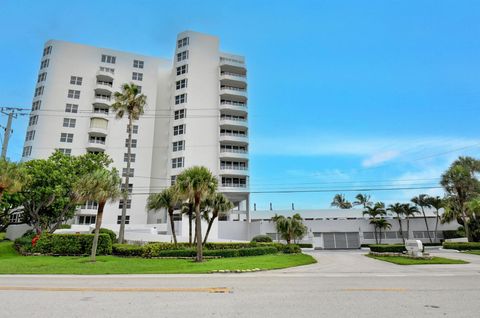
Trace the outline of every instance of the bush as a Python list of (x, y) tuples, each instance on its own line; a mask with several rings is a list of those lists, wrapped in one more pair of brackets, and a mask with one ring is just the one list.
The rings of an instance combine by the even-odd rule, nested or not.
[(465, 237), (459, 234), (457, 230), (445, 230), (447, 231), (443, 231), (443, 238), (445, 239), (449, 239)]
[(142, 256), (144, 251), (142, 246), (125, 244), (113, 244), (112, 247), (112, 253), (113, 255), (124, 256), (138, 256), (138, 257)]
[(253, 237), (251, 241), (252, 242), (271, 242), (273, 241), (271, 237), (267, 235), (258, 235), (254, 237)]
[[(26, 237), (15, 240), (14, 247), (21, 253), (36, 253), (62, 255), (86, 255), (90, 254), (93, 242), (94, 234), (48, 234), (46, 235), (42, 235), (33, 248), (30, 240), (32, 239)], [(109, 234), (100, 234), (97, 249), (97, 255), (108, 255), (112, 253), (112, 243)]]
[(371, 252), (384, 253), (402, 253), (407, 250), (403, 244), (371, 244), (370, 247)]
[(71, 229), (71, 225), (69, 224), (61, 224), (59, 227), (59, 229)]
[(443, 248), (448, 249), (453, 249), (462, 251), (467, 250), (480, 250), (480, 242), (454, 242), (444, 242), (443, 244)]
[(116, 233), (113, 231), (109, 229), (104, 228), (100, 228), (99, 233), (102, 234), (102, 233), (107, 234), (109, 235), (112, 242), (112, 244), (116, 242), (117, 240)]
[(297, 244), (300, 248), (313, 248), (313, 244), (309, 243), (301, 243)]
[(261, 247), (249, 248), (239, 249), (238, 252), (240, 257), (249, 256), (256, 256), (270, 254), (274, 254), (278, 253), (278, 251), (276, 247), (271, 246), (267, 247)]
[(287, 244), (289, 245), (284, 245), (283, 248), (282, 252), (288, 254), (292, 254), (301, 253), (301, 248), (296, 244)]
[[(264, 247), (238, 248), (239, 249), (206, 249), (202, 252), (204, 256), (229, 258), (227, 257), (236, 257), (253, 256), (269, 254), (276, 254), (278, 251), (276, 247), (272, 246), (266, 246)], [(162, 249), (161, 244), (149, 244), (142, 247), (136, 247), (136, 253), (139, 250), (143, 250), (142, 256), (146, 258), (159, 257), (196, 257), (196, 249), (192, 248), (184, 249)], [(121, 250), (125, 254), (120, 254), (127, 256), (128, 251), (125, 251), (131, 247), (126, 248), (115, 243), (114, 248), (114, 254)]]

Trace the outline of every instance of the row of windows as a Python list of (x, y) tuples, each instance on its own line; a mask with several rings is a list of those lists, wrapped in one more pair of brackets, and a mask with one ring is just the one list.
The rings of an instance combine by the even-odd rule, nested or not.
[(181, 48), (188, 45), (189, 43), (189, 37), (184, 37), (186, 38), (183, 38), (177, 41), (177, 48)]
[(116, 62), (116, 57), (114, 56), (106, 55), (102, 55), (101, 57), (101, 61), (105, 63), (115, 64)]
[(32, 131), (27, 131), (25, 141), (29, 141), (34, 140), (35, 134), (35, 130), (30, 130)]
[(32, 147), (33, 146), (26, 146), (23, 148), (22, 157), (26, 157), (31, 155)]
[(138, 60), (134, 60), (133, 62), (133, 66), (134, 68), (138, 68), (143, 69), (144, 67), (144, 61)]
[(49, 65), (49, 59), (46, 59), (42, 61), (40, 67), (40, 69), (43, 69), (48, 67)]
[(52, 46), (47, 46), (49, 47), (44, 48), (43, 52), (43, 56), (45, 56), (51, 54), (52, 48)]
[[(132, 134), (138, 134), (138, 125), (132, 125)], [(129, 131), (129, 126), (127, 126), (127, 134)]]
[(172, 168), (180, 168), (184, 167), (184, 157), (179, 157), (175, 158), (172, 158)]
[(76, 119), (72, 118), (64, 118), (63, 121), (63, 127), (71, 128), (75, 128), (76, 124)]
[(30, 116), (29, 122), (29, 126), (36, 125), (38, 121), (38, 115), (32, 115), (34, 116)]
[(76, 104), (71, 104), (67, 103), (66, 105), (65, 112), (72, 113), (78, 113), (78, 105)]
[(186, 74), (188, 71), (188, 65), (186, 64), (181, 66), (180, 66), (176, 68), (176, 73), (177, 77), (179, 75)]
[(187, 50), (182, 52), (177, 53), (177, 62), (178, 62), (188, 59), (189, 53), (189, 51)]
[(186, 117), (186, 109), (182, 109), (180, 110), (176, 110), (174, 113), (174, 119), (176, 120), (181, 119)]
[(185, 150), (185, 141), (183, 140), (179, 141), (177, 141), (172, 143), (172, 148), (173, 152)]
[(186, 103), (187, 101), (187, 95), (185, 92), (184, 94), (176, 95), (175, 98), (175, 105), (182, 104), (182, 103)]
[(40, 109), (41, 107), (41, 102), (39, 99), (38, 101), (34, 101), (32, 104), (32, 111), (35, 111)]
[(60, 142), (63, 142), (72, 143), (73, 141), (74, 134), (72, 133), (61, 133)]
[(64, 154), (69, 156), (71, 155), (72, 149), (66, 148), (57, 148), (57, 150)]
[[(122, 176), (125, 177), (127, 176), (127, 168), (123, 168), (122, 171)], [(134, 177), (134, 168), (130, 168), (129, 178), (130, 177)]]
[(70, 80), (70, 84), (77, 85), (82, 85), (82, 82), (83, 78), (81, 77), (75, 76), (71, 76)]
[(94, 201), (86, 201), (85, 203), (79, 206), (81, 210), (82, 209), (92, 209), (97, 210), (98, 208), (98, 202)]
[(84, 225), (88, 225), (97, 223), (96, 222), (96, 216), (94, 215), (80, 215), (82, 216), (78, 216), (78, 220), (77, 224)]
[(36, 97), (42, 95), (44, 91), (44, 86), (39, 86), (41, 87), (37, 87), (35, 90), (34, 97)]
[(47, 74), (46, 72), (43, 72), (38, 75), (37, 83), (41, 82), (46, 80)]
[[(125, 224), (129, 224), (130, 218), (129, 214), (128, 216), (127, 214), (125, 217)], [(118, 216), (117, 217), (117, 224), (121, 224), (121, 220), (122, 216), (120, 215)], [(127, 208), (129, 208), (128, 206), (128, 202), (127, 204)]]
[(68, 98), (79, 99), (80, 97), (80, 91), (78, 90), (68, 90), (67, 96)]
[(143, 73), (133, 72), (132, 75), (132, 80), (136, 80), (141, 81), (143, 80)]
[[(136, 156), (136, 154), (130, 154), (130, 157), (131, 161), (130, 159), (131, 162), (135, 162)], [(124, 153), (124, 162), (127, 162), (128, 160), (128, 153)]]
[(179, 135), (185, 134), (186, 130), (186, 125), (184, 124), (180, 125), (178, 125), (173, 127), (173, 134), (174, 136)]

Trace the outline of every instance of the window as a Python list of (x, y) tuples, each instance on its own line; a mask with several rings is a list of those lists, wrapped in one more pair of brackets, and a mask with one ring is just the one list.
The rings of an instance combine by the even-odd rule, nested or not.
[(23, 148), (22, 157), (26, 157), (31, 155), (32, 147), (33, 146), (26, 146)]
[(98, 202), (89, 200), (91, 201), (86, 201), (84, 204), (80, 205), (80, 208), (83, 209), (88, 209), (97, 210), (98, 208)]
[(101, 71), (109, 73), (114, 74), (114, 71), (116, 71), (112, 68), (104, 67), (100, 67), (100, 71)]
[[(125, 217), (125, 224), (129, 224), (130, 218), (129, 214), (128, 216), (127, 214)], [(117, 224), (121, 224), (121, 219), (122, 219), (121, 215), (117, 217)], [(128, 203), (127, 204), (128, 206)]]
[(35, 111), (40, 109), (41, 105), (41, 101), (39, 100), (32, 103), (32, 111)]
[(174, 185), (176, 181), (176, 177), (178, 177), (176, 175), (172, 175), (171, 178), (171, 185)]
[(80, 97), (80, 91), (78, 90), (68, 90), (67, 98), (68, 96), (68, 98), (79, 99)]
[(181, 119), (186, 117), (186, 109), (180, 109), (182, 110), (178, 110), (174, 112), (174, 119), (176, 120)]
[(61, 133), (61, 135), (60, 142), (64, 142), (71, 143), (73, 142), (73, 134), (71, 133)]
[(106, 138), (107, 137), (101, 136), (89, 136), (89, 143), (105, 144)]
[(143, 73), (141, 73), (133, 72), (132, 75), (132, 80), (136, 80), (141, 81), (143, 80)]
[(70, 156), (71, 154), (72, 149), (66, 148), (58, 148), (57, 150), (66, 155)]
[(71, 76), (70, 80), (70, 84), (77, 85), (82, 85), (82, 82), (83, 78), (81, 77), (75, 76)]
[[(132, 125), (133, 129), (132, 130), (132, 134), (138, 134), (138, 125)], [(129, 128), (127, 125), (127, 133), (129, 132)]]
[(65, 112), (73, 113), (77, 113), (78, 111), (78, 105), (76, 104), (71, 104), (67, 103), (66, 105)]
[(185, 92), (184, 94), (176, 95), (175, 98), (175, 104), (178, 105), (176, 104), (186, 103), (187, 101), (187, 95)]
[(41, 82), (46, 80), (47, 73), (45, 72), (41, 73), (38, 76), (37, 83)]
[(134, 60), (133, 62), (133, 66), (134, 68), (138, 68), (143, 69), (144, 67), (144, 61), (138, 60)]
[[(131, 162), (135, 162), (136, 156), (136, 154), (130, 154), (130, 157), (131, 161), (130, 159)], [(124, 153), (124, 162), (127, 162), (128, 160), (128, 153)]]
[(106, 55), (102, 55), (101, 61), (105, 63), (108, 63), (115, 64), (116, 60), (116, 57), (114, 56)]
[(137, 85), (138, 93), (139, 94), (143, 93), (142, 92), (142, 86)]
[(35, 90), (34, 98), (35, 97), (42, 95), (44, 90), (44, 86), (39, 86), (41, 87), (37, 87)]
[(188, 45), (189, 43), (189, 37), (184, 37), (186, 38), (183, 38), (177, 41), (177, 48), (180, 48)]
[(182, 89), (187, 87), (187, 79), (181, 79), (183, 80), (176, 81), (176, 88), (177, 90)]
[(33, 115), (35, 116), (30, 116), (29, 122), (29, 126), (36, 125), (38, 121), (38, 115)]
[(187, 73), (188, 71), (188, 65), (183, 65), (176, 68), (176, 73), (177, 75), (181, 75)]
[(26, 136), (26, 137), (25, 141), (29, 141), (34, 139), (35, 135), (35, 130), (30, 130), (32, 131), (27, 131)]
[[(127, 199), (127, 203), (126, 208), (129, 209), (131, 208), (131, 199)], [(122, 199), (123, 200), (119, 200), (119, 209), (122, 209), (123, 207), (124, 200)]]
[(63, 127), (72, 128), (74, 128), (76, 124), (76, 119), (70, 118), (64, 118), (63, 123)]
[(184, 157), (180, 157), (176, 158), (172, 158), (172, 168), (180, 168), (184, 166)]
[(181, 140), (183, 141), (177, 141), (172, 143), (173, 151), (173, 152), (185, 150), (185, 141)]
[(40, 69), (43, 69), (49, 66), (49, 59), (46, 59), (42, 61), (41, 64)]
[(177, 62), (178, 62), (188, 59), (189, 53), (188, 49), (187, 51), (182, 51), (184, 52), (177, 53)]
[(94, 109), (94, 113), (96, 113), (107, 114), (108, 116), (109, 110), (108, 108), (95, 106)]
[(43, 56), (49, 55), (50, 54), (52, 50), (52, 46), (47, 46), (49, 47), (44, 48), (43, 52)]
[[(125, 177), (127, 176), (127, 168), (123, 168), (122, 171), (122, 176)], [(130, 172), (129, 177), (134, 177), (134, 168), (130, 168)]]
[(78, 220), (77, 224), (82, 225), (86, 225), (95, 224), (96, 222), (96, 216), (94, 215), (80, 215), (82, 216), (78, 216)]
[(226, 177), (222, 177), (222, 186), (229, 187), (246, 187), (246, 179), (244, 178)]
[[(131, 194), (133, 190), (133, 184), (129, 183), (128, 188), (128, 193), (130, 193)], [(123, 182), (121, 185), (121, 190), (124, 191), (125, 189), (125, 185)]]
[(185, 133), (186, 129), (185, 124), (181, 125), (178, 125), (173, 127), (173, 132), (174, 136), (179, 135), (181, 135)]
[[(136, 148), (137, 146), (137, 139), (132, 139), (131, 142), (131, 148)], [(128, 147), (128, 139), (126, 139), (125, 142), (125, 147)]]

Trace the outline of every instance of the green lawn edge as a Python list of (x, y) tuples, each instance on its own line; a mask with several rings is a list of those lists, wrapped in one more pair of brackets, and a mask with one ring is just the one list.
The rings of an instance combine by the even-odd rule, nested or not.
[(452, 264), (468, 264), (469, 262), (463, 260), (446, 258), (440, 257), (434, 257), (431, 259), (416, 259), (400, 256), (381, 256), (366, 254), (365, 256), (375, 259), (395, 264), (400, 265), (429, 265)]
[(158, 259), (128, 258), (113, 256), (98, 256), (95, 263), (90, 262), (88, 257), (74, 257), (64, 256), (60, 257), (48, 256), (21, 256), (14, 250), (12, 242), (4, 241), (0, 243), (0, 274), (52, 274), (95, 275), (122, 274), (204, 274), (216, 270), (242, 270), (258, 268), (264, 270), (269, 270), (300, 266), (316, 263), (315, 259), (309, 255), (303, 254), (280, 254), (233, 258), (210, 259), (198, 264), (191, 260), (179, 259)]
[(473, 250), (469, 251), (464, 251), (461, 253), (476, 255), (480, 255), (480, 250)]

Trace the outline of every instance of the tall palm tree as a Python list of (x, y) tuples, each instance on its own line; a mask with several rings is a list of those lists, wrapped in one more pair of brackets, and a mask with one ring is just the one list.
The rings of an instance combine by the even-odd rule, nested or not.
[(332, 208), (333, 207), (337, 207), (341, 209), (348, 209), (352, 208), (352, 204), (347, 200), (343, 194), (336, 194), (333, 199), (331, 203)]
[(287, 244), (290, 244), (292, 240), (294, 241), (302, 238), (307, 232), (307, 227), (303, 224), (303, 220), (300, 215), (301, 214), (296, 213), (291, 217), (286, 217), (275, 214), (271, 221), (275, 222), (277, 233), (279, 233), (282, 239), (286, 240)]
[(170, 223), (173, 240), (175, 245), (177, 245), (177, 240), (175, 231), (174, 216), (174, 210), (178, 205), (180, 201), (177, 192), (174, 186), (164, 189), (161, 193), (150, 194), (147, 201), (147, 208), (150, 210), (158, 210), (164, 207), (167, 211)]
[(425, 212), (425, 208), (430, 208), (431, 206), (429, 202), (429, 196), (425, 194), (419, 194), (421, 195), (412, 198), (411, 201), (413, 203), (420, 207), (424, 219), (428, 237), (430, 242), (431, 243), (432, 243), (432, 239), (430, 233), (427, 218)]
[(368, 215), (371, 219), (370, 224), (374, 225), (374, 234), (376, 243), (378, 244), (379, 242), (377, 234), (377, 225), (376, 221), (379, 217), (383, 217), (386, 213), (385, 208), (385, 204), (382, 202), (377, 202), (372, 206), (366, 206), (366, 207), (363, 212), (363, 216)]
[(403, 243), (405, 243), (405, 239), (402, 226), (402, 220), (401, 218), (404, 214), (404, 205), (399, 203), (395, 203), (395, 204), (392, 205), (391, 203), (387, 209), (387, 210), (396, 214), (399, 223), (399, 227)]
[(379, 240), (379, 244), (381, 244), (382, 234), (382, 229), (385, 230), (389, 229), (391, 228), (391, 224), (385, 219), (382, 216), (382, 218), (374, 220), (375, 221), (375, 225), (379, 230), (379, 236), (380, 236)]
[(91, 253), (91, 260), (95, 263), (100, 228), (102, 223), (104, 208), (108, 200), (115, 201), (120, 197), (121, 193), (120, 189), (121, 179), (118, 174), (118, 172), (114, 167), (112, 170), (100, 169), (94, 171), (81, 177), (74, 185), (75, 192), (78, 198), (83, 201), (91, 200), (98, 202), (98, 207), (95, 226), (95, 230)]
[(218, 181), (206, 167), (199, 166), (195, 166), (185, 170), (177, 176), (176, 185), (179, 193), (194, 204), (195, 212), (196, 239), (197, 251), (196, 261), (199, 262), (203, 261), (203, 247), (202, 242), (201, 219), (200, 205), (204, 200), (215, 192), (218, 186)]
[(7, 192), (11, 194), (18, 192), (21, 190), (25, 182), (26, 174), (19, 164), (14, 163), (0, 157), (0, 200), (1, 200), (4, 192)]
[(127, 148), (127, 163), (124, 187), (123, 200), (121, 219), (118, 242), (123, 243), (124, 237), (126, 215), (128, 195), (129, 181), (131, 162), (132, 130), (133, 132), (133, 121), (139, 119), (144, 112), (144, 107), (146, 104), (146, 96), (140, 93), (139, 88), (134, 84), (126, 83), (122, 85), (122, 91), (114, 93), (115, 102), (110, 106), (116, 114), (116, 119), (121, 119), (126, 113), (128, 117), (127, 133), (128, 131)]
[(206, 202), (206, 206), (210, 209), (212, 214), (211, 217), (209, 216), (208, 209), (206, 209), (206, 218), (208, 225), (206, 233), (203, 242), (204, 246), (207, 241), (207, 239), (212, 226), (214, 221), (220, 214), (225, 213), (231, 210), (234, 206), (232, 202), (222, 193), (216, 193), (211, 197), (207, 198)]
[(437, 234), (439, 219), (440, 221), (440, 214), (439, 210), (445, 206), (444, 200), (438, 196), (434, 197), (430, 197), (429, 196), (428, 201), (431, 207), (433, 207), (435, 210), (436, 218), (434, 236), (434, 241), (437, 242), (438, 240)]
[(410, 237), (410, 218), (413, 217), (420, 212), (417, 207), (408, 203), (404, 204), (403, 205), (403, 214), (405, 215), (407, 222), (407, 239), (411, 238)]
[(367, 194), (362, 194), (360, 193), (355, 196), (356, 200), (356, 201), (353, 202), (353, 206), (362, 205), (364, 209), (368, 206), (371, 206), (372, 204), (371, 200), (370, 202), (371, 196)]

